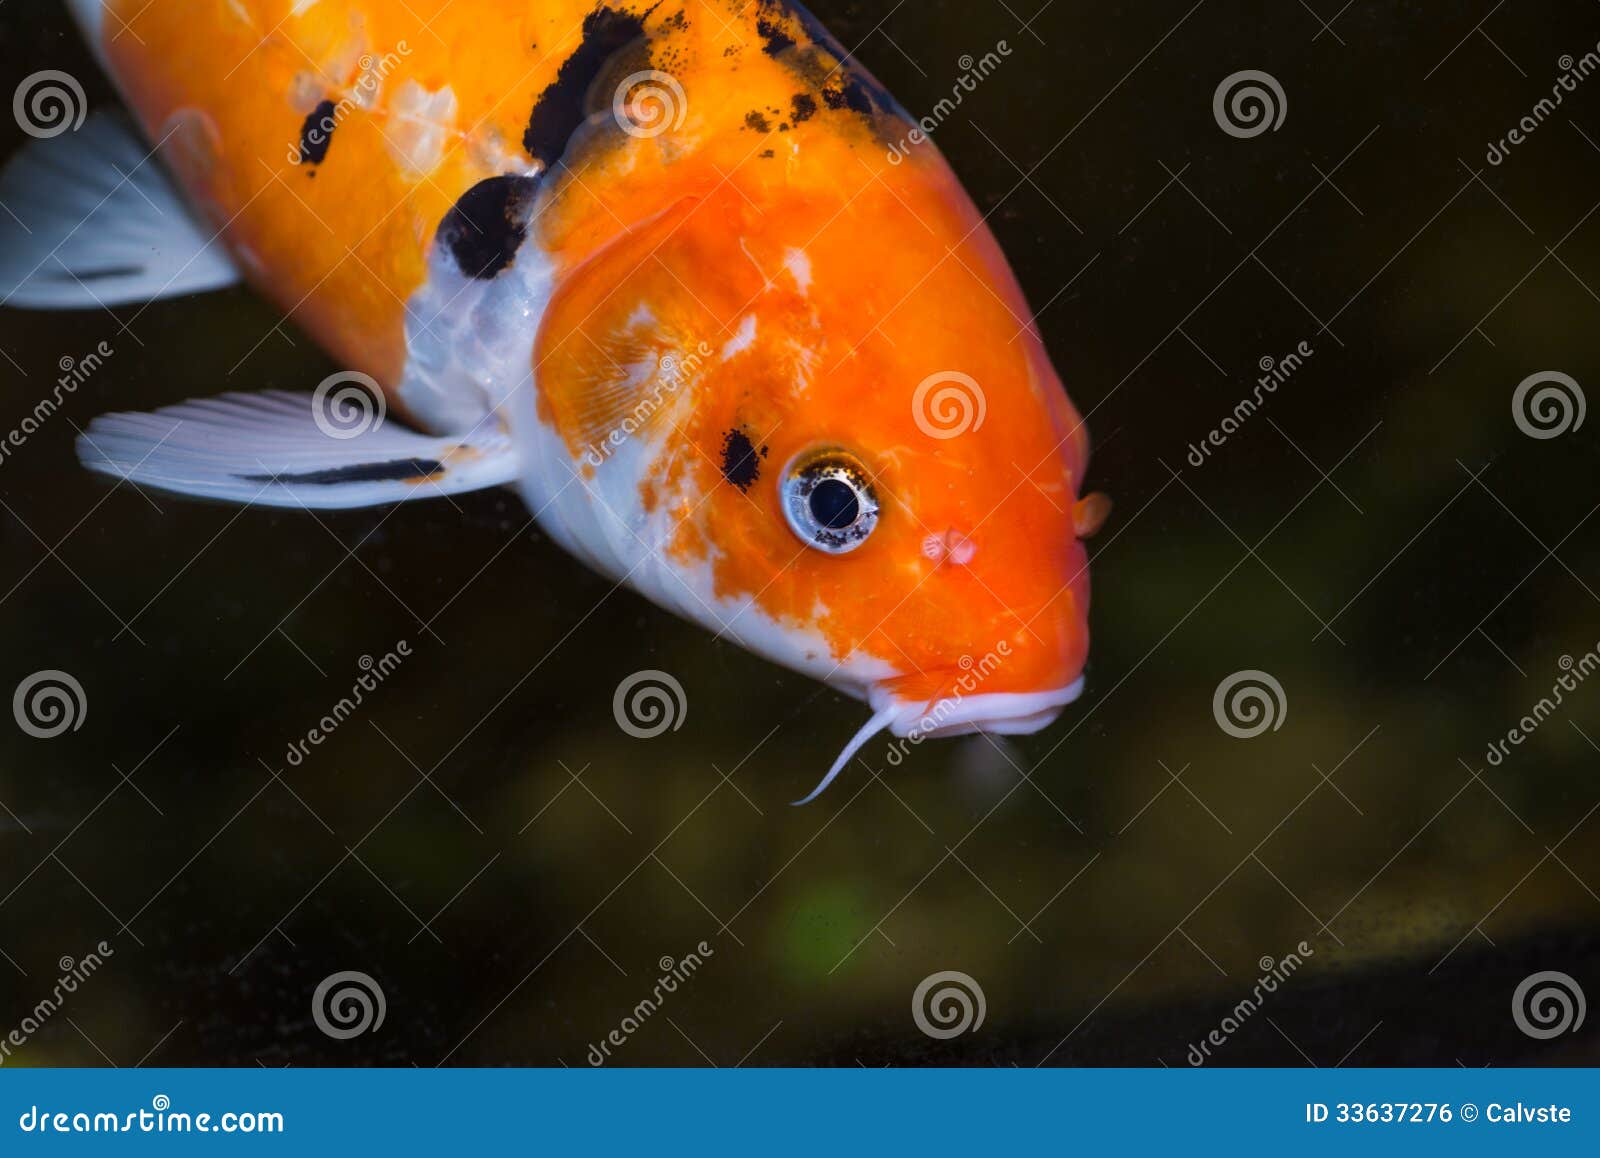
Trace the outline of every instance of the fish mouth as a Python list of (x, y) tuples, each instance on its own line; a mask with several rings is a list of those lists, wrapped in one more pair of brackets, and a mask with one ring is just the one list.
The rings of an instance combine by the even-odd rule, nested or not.
[(880, 687), (871, 688), (868, 699), (875, 711), (888, 707), (902, 707), (887, 727), (896, 736), (946, 737), (982, 732), (997, 734), (1030, 734), (1046, 727), (1058, 717), (1061, 710), (1081, 696), (1084, 681), (1081, 676), (1067, 686), (1037, 692), (993, 693), (941, 698), (931, 703), (915, 704), (898, 699)]
[(922, 739), (985, 733), (1004, 735), (1032, 734), (1046, 727), (1058, 717), (1062, 709), (1080, 697), (1085, 680), (1081, 676), (1066, 686), (1037, 692), (995, 693), (940, 698), (933, 701), (910, 701), (899, 698), (881, 684), (868, 687), (865, 698), (873, 709), (873, 715), (847, 744), (813, 792), (793, 804), (806, 805), (821, 795), (856, 754), (875, 736), (883, 731), (918, 742)]

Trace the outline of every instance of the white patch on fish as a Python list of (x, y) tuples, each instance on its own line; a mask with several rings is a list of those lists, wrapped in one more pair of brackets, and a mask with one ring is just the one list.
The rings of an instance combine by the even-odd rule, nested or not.
[(809, 257), (803, 249), (791, 248), (786, 251), (784, 264), (802, 294), (808, 294), (812, 281), (812, 267)]
[(722, 360), (729, 360), (754, 344), (757, 334), (757, 320), (754, 314), (747, 314), (741, 321), (740, 325), (733, 338), (724, 344), (721, 353)]
[(523, 242), (511, 264), (494, 279), (466, 278), (447, 246), (435, 245), (430, 255), (428, 278), (407, 303), (406, 335), (408, 356), (398, 391), (401, 403), (433, 434), (463, 433), (475, 427), (513, 391), (531, 392), (534, 342), (554, 289), (554, 266), (531, 235)]
[(385, 139), (392, 157), (411, 175), (420, 178), (432, 172), (443, 158), (446, 141), (456, 132), (455, 124), (458, 114), (458, 102), (452, 88), (447, 85), (436, 92), (430, 92), (416, 81), (409, 78), (396, 90), (390, 106)]

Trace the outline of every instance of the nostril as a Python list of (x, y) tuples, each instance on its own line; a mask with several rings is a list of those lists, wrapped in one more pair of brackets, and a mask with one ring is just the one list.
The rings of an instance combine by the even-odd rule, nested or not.
[(976, 553), (976, 545), (970, 538), (951, 528), (942, 534), (930, 534), (924, 539), (922, 547), (924, 555), (936, 563), (947, 563), (963, 566), (971, 562)]

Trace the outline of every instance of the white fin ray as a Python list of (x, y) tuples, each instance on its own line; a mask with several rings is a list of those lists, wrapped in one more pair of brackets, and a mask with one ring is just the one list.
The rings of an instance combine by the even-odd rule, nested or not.
[(275, 392), (232, 394), (186, 402), (149, 413), (115, 413), (98, 417), (78, 440), (78, 457), (89, 469), (145, 487), (192, 496), (261, 506), (343, 509), (434, 497), (508, 484), (517, 478), (516, 456), (508, 436), (491, 417), (466, 435), (437, 437), (420, 434), (384, 418), (350, 437), (335, 436), (319, 417), (315, 395)]
[(78, 130), (31, 141), (8, 160), (0, 182), (0, 305), (41, 309), (79, 309), (128, 304), (224, 288), (240, 281), (240, 273), (213, 232), (196, 218), (154, 155), (123, 116), (96, 112)]

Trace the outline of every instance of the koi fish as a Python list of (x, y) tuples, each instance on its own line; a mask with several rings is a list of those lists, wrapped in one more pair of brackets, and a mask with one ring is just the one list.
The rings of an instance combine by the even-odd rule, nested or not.
[(247, 282), (278, 305), (344, 368), (312, 393), (242, 392), (94, 420), (77, 444), (83, 465), (121, 481), (186, 495), (272, 507), (352, 508), (511, 485), (555, 541), (599, 572), (758, 654), (866, 702), (871, 712), (808, 801), (880, 731), (902, 737), (1039, 731), (1080, 694), (1088, 645), (1089, 584), (1084, 543), (1109, 510), (1103, 496), (1080, 497), (1089, 444), (999, 245), (942, 155), (927, 141), (903, 151), (911, 118), (805, 9), (779, 0), (68, 0), (138, 125), (107, 115), (28, 145), (0, 178), (0, 196), (27, 225), (4, 236), (0, 292), (13, 307), (81, 308), (142, 302)]

